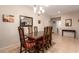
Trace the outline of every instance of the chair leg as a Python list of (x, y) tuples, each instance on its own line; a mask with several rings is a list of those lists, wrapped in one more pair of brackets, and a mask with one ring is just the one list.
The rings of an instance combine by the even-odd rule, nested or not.
[(20, 46), (20, 53), (22, 53), (22, 46)]
[(50, 41), (50, 46), (52, 46), (52, 43)]
[(27, 50), (25, 48), (25, 53), (27, 53)]
[(45, 44), (45, 49), (48, 50), (48, 44)]
[(24, 48), (25, 53), (27, 53), (27, 48)]
[(44, 47), (42, 47), (42, 53), (44, 53)]

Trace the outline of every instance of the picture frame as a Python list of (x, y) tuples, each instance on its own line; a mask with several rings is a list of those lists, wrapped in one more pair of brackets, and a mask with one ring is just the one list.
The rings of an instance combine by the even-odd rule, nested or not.
[(13, 23), (14, 21), (14, 15), (7, 15), (3, 14), (2, 16), (3, 20), (3, 22), (8, 22)]
[(79, 18), (78, 21), (79, 23)]
[(20, 15), (20, 26), (24, 26), (25, 27), (29, 26), (33, 26), (33, 18), (31, 17)]
[(65, 19), (65, 26), (69, 27), (72, 26), (72, 19)]
[(53, 23), (56, 23), (56, 21), (53, 21)]
[(38, 20), (38, 24), (41, 24), (41, 22), (42, 21)]

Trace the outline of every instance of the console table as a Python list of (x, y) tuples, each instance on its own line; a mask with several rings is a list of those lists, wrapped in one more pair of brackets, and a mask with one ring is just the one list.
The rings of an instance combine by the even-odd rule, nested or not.
[(74, 30), (69, 30), (63, 29), (62, 31), (62, 35), (63, 37), (63, 33), (66, 32), (73, 32), (74, 34), (74, 38), (76, 38), (76, 31)]

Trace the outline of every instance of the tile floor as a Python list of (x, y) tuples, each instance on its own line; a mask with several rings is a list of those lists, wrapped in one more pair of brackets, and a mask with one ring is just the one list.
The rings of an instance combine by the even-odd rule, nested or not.
[(79, 40), (77, 39), (72, 38), (74, 37), (64, 37), (57, 35), (53, 34), (52, 37), (53, 41), (57, 43), (56, 44), (50, 48), (49, 49), (47, 52), (50, 53), (78, 53), (79, 51)]
[[(57, 44), (52, 45), (46, 52), (47, 53), (78, 53), (79, 51), (79, 39), (75, 39), (70, 37), (66, 37), (62, 36), (64, 37), (54, 34), (52, 36), (52, 43), (53, 41)], [(9, 52), (14, 53), (16, 52), (17, 54), (19, 52), (19, 48), (18, 48), (15, 50)]]

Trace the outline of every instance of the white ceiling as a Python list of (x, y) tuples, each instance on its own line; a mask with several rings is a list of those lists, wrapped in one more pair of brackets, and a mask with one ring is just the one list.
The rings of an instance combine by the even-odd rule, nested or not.
[[(79, 5), (53, 5), (45, 6), (41, 5), (45, 8), (45, 14), (47, 14), (52, 17), (55, 16), (67, 13), (72, 12), (78, 11), (79, 9)], [(60, 14), (58, 14), (58, 11), (60, 11)], [(31, 7), (33, 7), (32, 5)]]
[[(51, 16), (54, 16), (63, 14), (71, 12), (74, 12), (79, 10), (79, 5), (51, 5), (47, 7), (45, 7), (46, 11), (47, 14)], [(60, 11), (60, 13), (57, 12)]]

